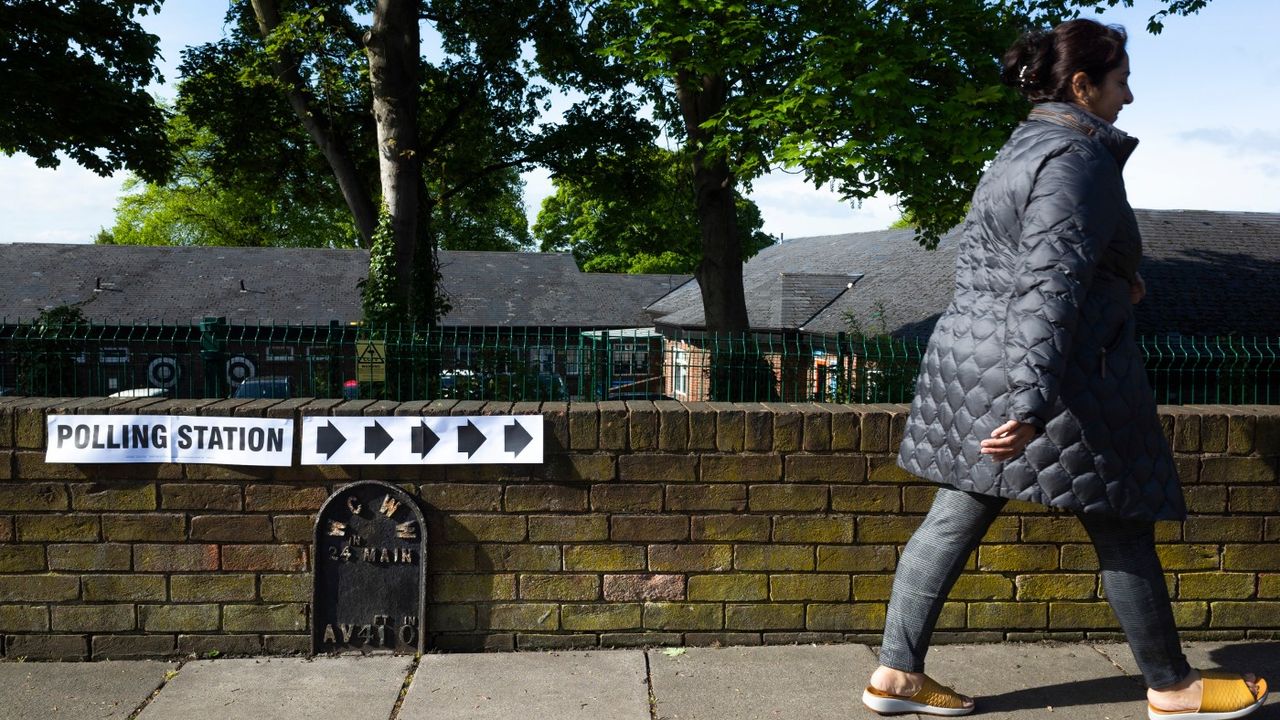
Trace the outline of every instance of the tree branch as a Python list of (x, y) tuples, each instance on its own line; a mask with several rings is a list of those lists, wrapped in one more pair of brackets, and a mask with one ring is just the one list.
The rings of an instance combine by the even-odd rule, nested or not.
[(422, 151), (424, 156), (430, 155), (444, 140), (447, 134), (457, 127), (462, 115), (467, 108), (471, 106), (473, 97), (483, 83), (484, 73), (482, 69), (481, 77), (468, 85), (465, 92), (459, 94), (459, 100), (450, 110), (443, 121), (422, 144)]
[(538, 156), (525, 155), (505, 162), (495, 163), (484, 166), (461, 182), (444, 192), (438, 198), (437, 203), (441, 204), (462, 192), (490, 173), (522, 166), (538, 161)]
[[(355, 222), (363, 247), (369, 247), (376, 226), (377, 214), (367, 190), (361, 181), (352, 154), (340, 134), (334, 131), (332, 120), (318, 103), (299, 72), (300, 60), (285, 53), (271, 53), (271, 61), (278, 79), (287, 86), (286, 98), (310, 136), (327, 160)], [(250, 0), (264, 45), (281, 23), (280, 12), (275, 0)]]
[(363, 46), (366, 29), (354, 23), (346, 13), (326, 12), (323, 16), (323, 23), (344, 36), (350, 42), (359, 47)]

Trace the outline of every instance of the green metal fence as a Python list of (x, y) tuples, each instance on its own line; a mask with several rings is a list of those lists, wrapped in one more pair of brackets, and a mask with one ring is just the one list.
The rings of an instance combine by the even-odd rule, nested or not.
[[(367, 327), (358, 325), (242, 325), (211, 317), (195, 325), (150, 325), (44, 324), (0, 321), (0, 394), (57, 397), (93, 396), (386, 398), (399, 400), (444, 398), (511, 401), (655, 399), (809, 402), (910, 402), (924, 341), (803, 334), (719, 336), (701, 333), (658, 334), (652, 330)], [(1163, 337), (1140, 339), (1152, 385), (1160, 403), (1280, 404), (1280, 338), (1220, 338)]]

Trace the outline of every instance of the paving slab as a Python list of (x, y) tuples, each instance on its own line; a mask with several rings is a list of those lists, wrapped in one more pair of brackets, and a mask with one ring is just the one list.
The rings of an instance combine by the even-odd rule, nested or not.
[(1146, 720), (1145, 687), (1133, 678), (1124, 674), (1105, 656), (1088, 644), (1028, 643), (1000, 643), (984, 645), (945, 645), (933, 647), (929, 652), (926, 671), (940, 682), (975, 698), (977, 705), (975, 714), (986, 720), (1065, 718), (1073, 720)]
[(398, 716), (399, 720), (628, 720), (650, 720), (644, 652), (634, 651), (471, 653), (423, 656)]
[[(1252, 641), (1218, 642), (1197, 641), (1183, 643), (1183, 649), (1192, 667), (1203, 669), (1218, 669), (1236, 672), (1251, 672), (1266, 679), (1272, 690), (1270, 698), (1265, 705), (1249, 718), (1260, 720), (1280, 720), (1280, 696), (1275, 693), (1276, 688), (1280, 688), (1280, 642), (1270, 641)], [(1096, 644), (1097, 649), (1137, 681), (1141, 682), (1140, 673), (1127, 643)]]
[(316, 718), (347, 717), (375, 720), (389, 718), (412, 663), (411, 659), (403, 656), (353, 657), (307, 659), (296, 658), (225, 659), (187, 662), (139, 716), (138, 720), (244, 720), (249, 717), (270, 720), (312, 720)]
[(125, 720), (163, 683), (167, 672), (177, 668), (177, 663), (149, 661), (104, 661), (89, 663), (54, 663), (12, 662), (0, 663), (0, 718), (11, 719)]
[(678, 649), (683, 652), (656, 650), (648, 652), (657, 720), (845, 720), (865, 714), (860, 698), (866, 679), (877, 666), (877, 659), (865, 645), (809, 645)]

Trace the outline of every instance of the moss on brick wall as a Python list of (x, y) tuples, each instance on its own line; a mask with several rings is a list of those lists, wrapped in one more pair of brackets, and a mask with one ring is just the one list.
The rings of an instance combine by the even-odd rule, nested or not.
[[(643, 402), (545, 405), (442, 401), (400, 405), (326, 401), (181, 401), (17, 398), (0, 401), (0, 631), (6, 656), (65, 658), (304, 652), (307, 648), (313, 514), (334, 490), (355, 479), (380, 479), (403, 485), (420, 498), (428, 520), (428, 646), (439, 649), (492, 649), (856, 640), (873, 641), (882, 624), (897, 554), (928, 508), (934, 489), (897, 469), (893, 457), (905, 418), (905, 406)], [(500, 414), (542, 412), (546, 425), (545, 465), (248, 468), (195, 465), (51, 465), (43, 462), (45, 416), (50, 413), (186, 414), (291, 417), (307, 415)], [(1280, 637), (1280, 407), (1163, 408), (1162, 423), (1174, 448), (1192, 515), (1185, 522), (1159, 524), (1157, 544), (1186, 637)], [(1098, 583), (1092, 547), (1074, 517), (1012, 502), (971, 559), (939, 621), (940, 640), (1109, 637), (1117, 630)]]

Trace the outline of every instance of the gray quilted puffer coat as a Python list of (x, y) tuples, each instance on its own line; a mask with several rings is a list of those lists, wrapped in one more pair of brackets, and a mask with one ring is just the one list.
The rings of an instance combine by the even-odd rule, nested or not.
[[(925, 353), (898, 463), (913, 474), (967, 491), (1034, 502), (1068, 510), (1150, 520), (1184, 518), (1184, 500), (1135, 338), (1130, 289), (1142, 255), (1141, 239), (1120, 172), (1138, 141), (1072, 104), (1047, 103), (1038, 105), (1001, 150), (980, 182), (964, 225), (956, 264), (955, 297), (938, 321)], [(1002, 463), (979, 453), (979, 442), (1010, 418), (1033, 424), (1041, 430), (1022, 455)]]

